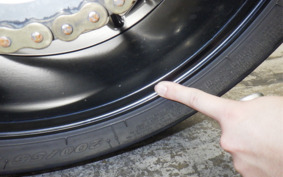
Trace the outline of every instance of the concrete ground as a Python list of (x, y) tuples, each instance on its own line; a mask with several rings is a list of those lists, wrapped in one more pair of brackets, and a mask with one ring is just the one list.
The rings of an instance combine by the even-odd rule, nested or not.
[[(104, 177), (133, 176), (137, 177), (142, 176), (182, 176), (196, 177), (211, 176), (240, 176), (233, 168), (231, 156), (220, 148), (219, 142), (221, 131), (217, 123), (211, 119), (199, 113), (183, 122), (148, 140), (144, 143), (130, 149), (124, 152), (102, 160), (87, 164), (59, 171), (37, 175), (33, 177), (47, 177), (52, 176), (61, 177), (91, 177), (102, 176)], [(245, 96), (259, 91), (265, 95), (279, 95), (283, 96), (283, 44), (281, 47), (275, 52), (260, 66), (244, 80), (226, 94), (225, 93), (224, 97), (237, 100)]]

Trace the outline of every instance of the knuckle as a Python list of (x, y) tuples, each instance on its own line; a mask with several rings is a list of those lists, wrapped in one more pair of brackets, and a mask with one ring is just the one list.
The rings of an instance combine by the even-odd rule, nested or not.
[(237, 114), (232, 107), (231, 109), (228, 108), (224, 110), (223, 114), (223, 118), (226, 119), (231, 120), (236, 118), (237, 116)]
[(224, 136), (222, 135), (220, 139), (220, 145), (222, 148), (223, 149), (227, 152), (231, 153), (232, 154), (237, 153), (241, 153), (247, 151), (244, 149), (246, 149), (242, 142), (238, 140), (238, 138), (232, 135), (233, 136)]
[(247, 164), (246, 164), (241, 160), (237, 158), (233, 158), (233, 164), (234, 168), (238, 173), (243, 174), (248, 174), (246, 173), (248, 169), (247, 168)]
[(229, 152), (230, 150), (228, 140), (227, 142), (226, 137), (225, 139), (223, 135), (220, 140), (220, 145), (225, 151)]
[(244, 107), (243, 107), (239, 104), (235, 102), (233, 103), (235, 104), (231, 104), (226, 107), (223, 111), (222, 116), (221, 114), (221, 119), (224, 120), (228, 120), (226, 121), (225, 121), (227, 125), (228, 124), (232, 124), (238, 121), (243, 117), (243, 113)]
[(241, 164), (238, 162), (239, 161), (234, 159), (233, 161), (233, 165), (236, 171), (241, 172)]
[(231, 152), (235, 151), (235, 147), (233, 147), (233, 143), (225, 136), (221, 136), (220, 142), (220, 146), (226, 151), (231, 153)]

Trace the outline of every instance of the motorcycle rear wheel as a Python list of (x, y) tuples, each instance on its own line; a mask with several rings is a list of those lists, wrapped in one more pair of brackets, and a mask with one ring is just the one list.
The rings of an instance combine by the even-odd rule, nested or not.
[[(95, 158), (126, 147), (154, 135), (163, 130), (193, 115), (195, 111), (181, 104), (160, 98), (154, 93), (153, 86), (161, 80), (171, 80), (187, 86), (194, 87), (215, 95), (222, 95), (243, 79), (271, 54), (283, 42), (283, 4), (283, 0), (259, 1), (239, 1), (237, 8), (233, 9), (224, 1), (215, 1), (219, 6), (212, 8), (208, 1), (194, 1), (179, 0), (177, 1), (163, 1), (149, 14), (136, 24), (119, 35), (100, 44), (76, 51), (60, 54), (41, 56), (24, 56), (2, 55), (0, 70), (1, 115), (0, 124), (0, 174), (16, 174), (60, 167)], [(25, 83), (30, 80), (27, 67), (23, 72), (19, 67), (12, 71), (7, 69), (9, 62), (33, 68), (45, 68), (50, 73), (54, 72), (57, 80), (70, 87), (70, 97), (80, 92), (86, 93), (82, 88), (93, 88), (91, 81), (98, 83), (103, 82), (102, 89), (81, 100), (58, 106), (36, 109), (37, 102), (47, 102), (48, 95), (52, 100), (55, 93), (61, 94), (65, 90), (56, 86), (53, 91), (51, 87), (42, 88), (39, 93), (31, 92), (32, 86), (26, 84), (22, 87), (9, 87), (8, 82), (16, 82), (15, 75), (24, 73), (23, 79)], [(193, 23), (198, 19), (206, 22), (193, 29)], [(200, 11), (188, 10), (193, 1)], [(27, 106), (17, 107), (17, 102)], [(31, 99), (35, 104), (27, 104)], [(207, 30), (216, 25), (212, 31)], [(73, 78), (72, 84), (67, 80)], [(205, 21), (208, 17), (212, 21)], [(48, 77), (44, 82), (49, 82)]]

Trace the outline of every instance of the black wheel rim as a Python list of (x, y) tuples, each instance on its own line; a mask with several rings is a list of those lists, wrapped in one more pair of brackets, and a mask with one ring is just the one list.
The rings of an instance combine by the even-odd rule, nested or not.
[(156, 98), (152, 88), (157, 82), (164, 79), (180, 82), (188, 79), (200, 69), (207, 64), (244, 30), (265, 5), (266, 1), (243, 0), (239, 1), (233, 1), (219, 0), (212, 3), (208, 0), (194, 1), (178, 0), (180, 1), (164, 1), (142, 20), (134, 26), (128, 29), (124, 29), (123, 33), (102, 43), (81, 50), (60, 54), (44, 56), (22, 56), (2, 55), (0, 59), (0, 113), (1, 117), (0, 122), (0, 137), (30, 135), (65, 130), (103, 121), (136, 108), (141, 105), (151, 101)]

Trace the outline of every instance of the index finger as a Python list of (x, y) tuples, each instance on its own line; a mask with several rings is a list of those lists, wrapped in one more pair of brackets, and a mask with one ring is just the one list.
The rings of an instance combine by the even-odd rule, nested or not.
[(229, 112), (233, 110), (238, 102), (222, 98), (209, 94), (197, 89), (186, 87), (172, 82), (168, 82), (164, 81), (162, 82), (161, 82), (155, 86), (155, 91), (161, 96), (168, 99), (182, 103), (216, 120), (221, 123), (224, 116), (225, 118), (228, 113), (229, 116)]

